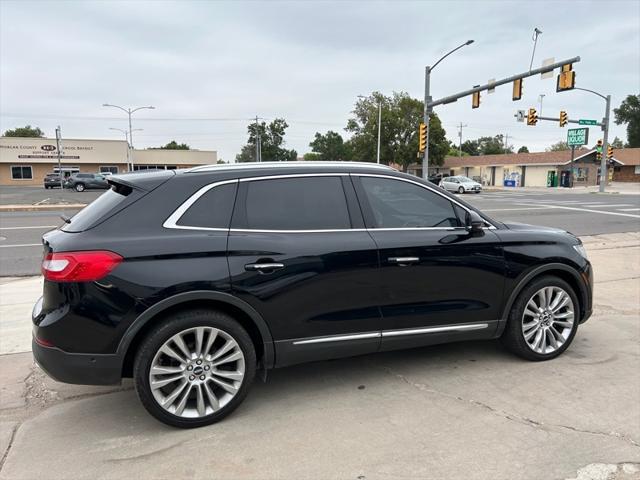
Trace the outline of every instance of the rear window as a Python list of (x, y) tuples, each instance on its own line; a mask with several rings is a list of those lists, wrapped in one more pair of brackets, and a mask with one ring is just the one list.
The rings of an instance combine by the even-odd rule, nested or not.
[(120, 193), (116, 192), (114, 187), (104, 193), (94, 201), (88, 205), (71, 218), (71, 223), (65, 223), (62, 228), (63, 231), (70, 232), (80, 232), (89, 229), (126, 199), (127, 195), (131, 192), (131, 189), (123, 188), (119, 189)]
[(91, 174), (77, 174), (76, 177), (79, 178), (91, 178), (94, 176)]

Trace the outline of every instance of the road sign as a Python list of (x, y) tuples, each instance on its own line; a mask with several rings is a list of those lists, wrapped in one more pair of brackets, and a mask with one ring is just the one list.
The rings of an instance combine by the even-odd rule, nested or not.
[(518, 110), (516, 115), (517, 121), (518, 122), (524, 122), (526, 115), (525, 110)]
[(578, 128), (576, 129), (569, 129), (567, 132), (567, 142), (568, 146), (582, 146), (588, 144), (588, 136), (589, 128)]
[(579, 119), (579, 124), (582, 125), (597, 125), (597, 121), (596, 120), (586, 119)]

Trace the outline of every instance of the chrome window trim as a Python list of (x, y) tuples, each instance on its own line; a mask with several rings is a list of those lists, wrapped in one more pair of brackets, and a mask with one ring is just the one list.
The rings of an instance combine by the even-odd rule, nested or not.
[(453, 325), (434, 327), (424, 327), (404, 329), (387, 330), (383, 330), (379, 332), (372, 332), (352, 334), (343, 334), (327, 336), (306, 338), (292, 341), (292, 345), (303, 345), (346, 341), (363, 339), (393, 337), (448, 332), (454, 332), (479, 330), (488, 328), (489, 324), (484, 322), (482, 323), (477, 323)]
[[(361, 173), (351, 173), (352, 176), (384, 178), (401, 181), (419, 186), (436, 194), (457, 205), (464, 210), (470, 213), (471, 211), (469, 208), (460, 203), (455, 199), (450, 198), (437, 189), (406, 178), (388, 175)], [(488, 229), (496, 229), (495, 225), (488, 221), (483, 216), (483, 219), (490, 227), (482, 227)], [(441, 227), (416, 227), (420, 230), (427, 229), (443, 228)], [(379, 231), (383, 229), (376, 228), (371, 228), (372, 231)], [(385, 230), (399, 230), (403, 228), (395, 228), (393, 229), (384, 229)], [(463, 227), (446, 227), (449, 228), (465, 228)]]
[[(345, 229), (306, 229), (292, 230), (264, 229), (242, 229), (188, 226), (177, 224), (182, 215), (203, 195), (215, 187), (226, 184), (255, 181), (289, 178), (326, 177), (362, 176), (384, 178), (401, 181), (422, 187), (454, 203), (464, 210), (470, 212), (468, 208), (443, 194), (436, 189), (414, 181), (400, 177), (390, 175), (342, 172), (328, 172), (326, 173), (301, 173), (239, 178), (211, 183), (202, 187), (175, 210), (163, 224), (164, 228), (185, 230), (208, 231), (223, 231), (237, 233), (271, 233), (275, 234), (300, 233), (321, 233), (383, 231), (449, 231), (466, 230), (466, 227), (412, 227)], [(490, 226), (484, 229), (497, 229), (494, 225), (487, 221)]]
[(163, 224), (163, 228), (174, 229), (189, 230), (212, 231), (224, 231), (228, 232), (230, 228), (199, 227), (193, 226), (176, 225), (177, 223), (185, 212), (201, 197), (206, 193), (215, 187), (227, 184), (238, 183), (238, 179), (231, 179), (212, 183), (202, 187), (184, 202), (167, 218)]

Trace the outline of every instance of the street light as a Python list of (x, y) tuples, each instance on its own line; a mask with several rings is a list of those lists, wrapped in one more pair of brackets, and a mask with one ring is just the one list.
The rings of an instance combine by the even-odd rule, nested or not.
[(600, 179), (599, 192), (604, 193), (607, 179), (607, 167), (606, 163), (607, 161), (606, 154), (608, 146), (608, 136), (610, 116), (610, 108), (611, 96), (609, 95), (605, 96), (595, 91), (589, 89), (574, 87), (573, 90), (579, 90), (588, 92), (598, 96), (605, 100), (605, 115), (602, 123), (603, 137), (602, 154), (600, 170)]
[[(116, 105), (104, 103), (102, 106), (105, 107), (111, 107), (119, 109), (123, 111), (128, 114), (129, 128), (129, 139), (130, 149), (133, 150), (132, 133), (133, 129), (132, 131), (131, 115), (135, 112), (139, 110), (146, 109), (156, 109), (152, 106), (144, 106), (133, 108), (126, 108)], [(131, 158), (130, 156), (131, 163), (131, 167), (133, 170), (133, 156), (131, 151)]]
[(475, 40), (469, 40), (453, 49), (444, 55), (432, 66), (425, 66), (425, 88), (424, 107), (423, 122), (426, 126), (426, 142), (423, 160), (423, 178), (428, 180), (428, 167), (429, 141), (430, 129), (429, 125), (431, 109), (428, 103), (431, 101), (430, 90), (430, 75), (432, 70), (444, 59), (458, 50), (464, 47), (472, 44)]
[[(380, 99), (378, 102), (378, 122), (377, 151), (377, 162), (379, 165), (380, 161), (380, 157), (381, 139), (381, 112), (382, 102)], [(368, 98), (362, 95), (358, 95), (358, 98)]]
[[(119, 128), (109, 127), (110, 130), (118, 131), (124, 134), (125, 138), (125, 140), (127, 143), (127, 168), (132, 170), (132, 166), (130, 160), (130, 151), (128, 133), (127, 131)], [(143, 131), (143, 129), (134, 129), (131, 131)]]

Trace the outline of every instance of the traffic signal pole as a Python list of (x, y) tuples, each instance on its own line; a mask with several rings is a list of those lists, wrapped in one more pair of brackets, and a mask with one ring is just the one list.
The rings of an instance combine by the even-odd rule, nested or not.
[(430, 121), (431, 108), (430, 104), (431, 100), (430, 91), (430, 79), (431, 67), (426, 65), (425, 70), (425, 92), (424, 105), (423, 122), (426, 126), (426, 142), (423, 160), (422, 176), (426, 181), (428, 178), (429, 152)]
[(599, 192), (604, 193), (607, 180), (607, 157), (606, 153), (608, 150), (608, 137), (610, 114), (610, 106), (611, 96), (607, 95), (605, 100), (606, 100), (605, 116), (603, 120), (602, 128), (603, 132), (603, 152), (601, 160), (600, 173), (600, 179)]

